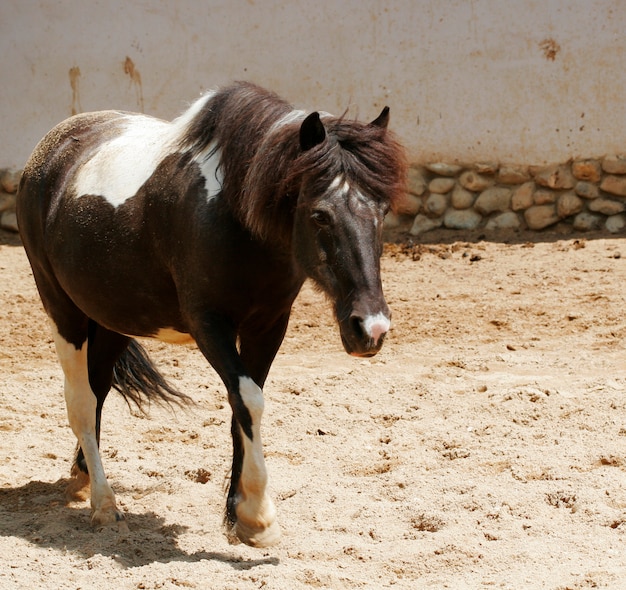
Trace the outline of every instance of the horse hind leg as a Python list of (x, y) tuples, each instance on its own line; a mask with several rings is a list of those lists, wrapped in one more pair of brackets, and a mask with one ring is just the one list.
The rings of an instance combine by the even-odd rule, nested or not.
[(113, 492), (109, 485), (105, 475), (99, 451), (96, 418), (98, 411), (98, 398), (91, 386), (88, 367), (88, 337), (85, 329), (84, 338), (74, 337), (71, 342), (64, 338), (53, 321), (53, 333), (57, 354), (65, 376), (64, 390), (69, 422), (73, 432), (77, 438), (80, 449), (76, 465), (73, 471), (81, 474), (77, 479), (77, 487), (85, 483), (85, 474), (80, 468), (80, 452), (86, 465), (91, 491), (92, 525), (97, 527), (118, 522), (121, 531), (126, 529), (123, 515), (117, 508)]
[[(100, 445), (102, 408), (112, 386), (113, 376), (113, 368), (117, 360), (127, 347), (130, 341), (129, 337), (108, 330), (89, 319), (88, 329), (87, 352), (87, 361), (90, 386), (96, 397), (96, 439), (99, 448)], [(85, 456), (80, 444), (77, 444), (76, 454), (71, 472), (73, 481), (68, 488), (68, 497), (84, 500), (86, 499), (85, 491), (89, 484), (89, 472)]]

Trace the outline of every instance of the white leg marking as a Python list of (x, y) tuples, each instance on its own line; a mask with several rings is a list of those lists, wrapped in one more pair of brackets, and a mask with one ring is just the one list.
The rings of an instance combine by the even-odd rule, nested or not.
[(363, 326), (366, 333), (377, 345), (380, 338), (387, 333), (390, 327), (390, 320), (380, 311), (377, 315), (369, 315), (364, 319)]
[(260, 432), (260, 427), (264, 406), (263, 391), (248, 377), (239, 377), (239, 389), (241, 397), (252, 418), (252, 430), (253, 440), (249, 439), (242, 430), (244, 453), (242, 471), (239, 487), (240, 500), (236, 509), (238, 521), (236, 527), (236, 532), (240, 539), (249, 544), (260, 546), (266, 546), (275, 543), (280, 535), (280, 530), (276, 521), (276, 510), (273, 502), (266, 492), (268, 478), (263, 451)]
[(89, 472), (91, 491), (92, 521), (96, 524), (106, 524), (118, 520), (114, 495), (106, 479), (98, 448), (96, 436), (96, 398), (89, 385), (87, 363), (87, 341), (79, 351), (60, 335), (53, 323), (53, 333), (57, 354), (65, 376), (65, 396), (69, 422), (72, 429), (83, 451)]

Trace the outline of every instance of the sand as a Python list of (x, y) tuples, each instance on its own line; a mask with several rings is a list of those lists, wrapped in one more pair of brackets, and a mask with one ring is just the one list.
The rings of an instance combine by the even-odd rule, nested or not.
[(307, 285), (296, 302), (289, 331), (266, 384), (263, 435), (271, 487), (283, 533), (281, 543), (267, 550), (229, 544), (221, 528), (225, 480), (230, 465), (229, 410), (222, 384), (194, 346), (147, 342), (152, 357), (171, 382), (196, 400), (195, 408), (173, 411), (154, 407), (146, 418), (112, 394), (104, 409), (101, 456), (131, 533), (121, 536), (116, 529), (91, 530), (88, 503), (64, 501), (75, 442), (66, 420), (60, 368), (23, 249), (16, 237), (0, 232), (0, 588), (147, 589), (454, 588), (566, 589), (626, 588), (626, 237), (518, 236), (502, 241), (466, 241), (434, 234), (422, 245), (388, 245), (382, 261), (384, 284), (395, 323), (380, 355), (366, 361), (345, 355), (327, 301)]

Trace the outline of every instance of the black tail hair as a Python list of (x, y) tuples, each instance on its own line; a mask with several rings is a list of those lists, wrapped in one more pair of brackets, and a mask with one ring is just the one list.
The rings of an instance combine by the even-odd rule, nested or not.
[(153, 401), (163, 405), (175, 405), (182, 407), (192, 403), (192, 398), (178, 391), (171, 386), (160, 373), (150, 359), (146, 351), (134, 338), (115, 364), (113, 371), (113, 381), (112, 385), (123, 397), (129, 406), (133, 403), (141, 411), (145, 413), (144, 407), (145, 401), (149, 405)]

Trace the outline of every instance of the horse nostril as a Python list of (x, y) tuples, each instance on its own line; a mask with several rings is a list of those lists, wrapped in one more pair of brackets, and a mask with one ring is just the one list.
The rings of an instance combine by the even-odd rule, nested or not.
[(357, 315), (352, 315), (350, 318), (350, 325), (352, 330), (356, 337), (360, 339), (364, 337), (364, 330), (363, 319)]
[(363, 341), (368, 340), (375, 346), (379, 346), (390, 327), (390, 320), (384, 313), (379, 313), (375, 315), (369, 315), (364, 318), (356, 314), (350, 315), (350, 326), (355, 337)]

